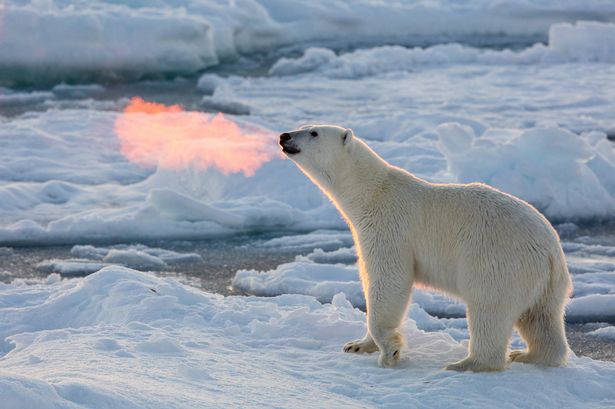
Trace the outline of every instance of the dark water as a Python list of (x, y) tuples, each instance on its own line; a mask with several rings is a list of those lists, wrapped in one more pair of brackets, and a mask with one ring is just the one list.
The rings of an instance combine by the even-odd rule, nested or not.
[[(143, 244), (153, 248), (161, 248), (182, 253), (198, 253), (202, 258), (203, 262), (194, 262), (171, 264), (163, 271), (155, 271), (158, 275), (176, 277), (181, 281), (207, 291), (226, 295), (237, 294), (230, 287), (231, 281), (237, 271), (243, 269), (252, 269), (265, 271), (273, 269), (279, 265), (294, 260), (296, 255), (309, 253), (309, 249), (299, 252), (293, 249), (285, 249), (264, 247), (255, 245), (276, 235), (268, 234), (266, 235), (244, 235), (228, 238), (212, 239), (196, 241), (174, 241), (170, 240), (121, 244)], [(44, 280), (50, 272), (46, 269), (36, 268), (39, 263), (55, 259), (66, 260), (75, 258), (70, 252), (72, 245), (61, 245), (59, 246), (33, 246), (12, 248), (0, 257), (0, 282), (10, 282), (16, 278), (20, 278), (34, 282)], [(65, 278), (76, 277), (72, 275)]]
[[(308, 248), (296, 249), (264, 247), (258, 244), (279, 235), (272, 233), (263, 235), (245, 235), (229, 238), (194, 241), (159, 241), (143, 243), (150, 247), (162, 248), (183, 253), (198, 253), (203, 258), (202, 262), (185, 263), (170, 265), (167, 270), (154, 272), (161, 276), (172, 276), (187, 284), (200, 288), (206, 291), (227, 295), (238, 295), (229, 285), (237, 270), (246, 269), (254, 269), (264, 271), (275, 269), (280, 264), (293, 261), (297, 255), (304, 255), (313, 250)], [(43, 280), (50, 272), (37, 269), (38, 263), (52, 259), (69, 259), (74, 257), (70, 254), (71, 246), (18, 247), (5, 251), (0, 260), (0, 281), (9, 282), (16, 278), (37, 281)], [(577, 355), (587, 356), (598, 359), (615, 361), (615, 342), (595, 338), (585, 334), (597, 328), (595, 323), (567, 324), (567, 335), (571, 347)], [(574, 237), (590, 238), (602, 243), (615, 245), (615, 231), (610, 224), (595, 226), (586, 226), (561, 235), (568, 240)]]

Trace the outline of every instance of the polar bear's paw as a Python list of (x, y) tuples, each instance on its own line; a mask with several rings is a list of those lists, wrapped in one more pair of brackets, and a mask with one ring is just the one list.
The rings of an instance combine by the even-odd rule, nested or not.
[(342, 350), (347, 353), (371, 353), (375, 352), (379, 350), (378, 346), (375, 343), (371, 338), (367, 339), (363, 338), (363, 339), (352, 341), (345, 344)]
[(396, 366), (399, 363), (400, 357), (401, 344), (398, 348), (395, 348), (388, 352), (381, 352), (380, 357), (379, 355), (378, 366), (388, 368)]
[(385, 340), (381, 346), (381, 352), (379, 358), (378, 363), (380, 367), (393, 367), (397, 365), (399, 361), (401, 356), (401, 352), (404, 342), (403, 338), (399, 332), (395, 330), (386, 337), (384, 338)]
[(536, 361), (535, 357), (530, 356), (528, 352), (524, 350), (515, 350), (510, 352), (509, 357), (512, 362), (531, 363), (537, 362)]
[(562, 356), (561, 354), (549, 355), (548, 353), (544, 353), (540, 354), (532, 353), (526, 350), (515, 350), (510, 352), (509, 357), (511, 362), (523, 363), (530, 364), (536, 364), (540, 365), (545, 366), (557, 367), (565, 365), (566, 361), (566, 355)]
[(445, 367), (446, 370), (452, 370), (462, 372), (466, 371), (481, 372), (488, 372), (501, 371), (505, 369), (505, 365), (500, 365), (486, 364), (478, 361), (472, 357), (468, 357), (460, 361), (450, 364)]

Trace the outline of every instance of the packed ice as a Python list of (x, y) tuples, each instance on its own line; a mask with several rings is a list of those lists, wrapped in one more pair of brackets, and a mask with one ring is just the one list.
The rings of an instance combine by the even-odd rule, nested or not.
[[(483, 182), (528, 201), (553, 221), (561, 235), (574, 286), (565, 320), (589, 330), (587, 337), (600, 342), (613, 342), (615, 315), (615, 243), (579, 234), (585, 227), (615, 220), (615, 4), (601, 0), (474, 1), (288, 1), (266, 0), (219, 1), (9, 0), (0, 7), (0, 258), (17, 260), (18, 246), (67, 245), (70, 255), (39, 260), (34, 266), (43, 279), (23, 279), (16, 271), (0, 270), (0, 405), (9, 408), (109, 408), (282, 407), (426, 407), (528, 407), (528, 395), (535, 407), (613, 407), (615, 364), (571, 355), (568, 368), (548, 369), (516, 363), (500, 374), (462, 374), (441, 370), (448, 363), (464, 356), (469, 341), (464, 303), (427, 288), (415, 288), (404, 331), (408, 341), (399, 370), (378, 369), (375, 355), (351, 356), (340, 351), (343, 344), (364, 334), (365, 306), (351, 233), (335, 208), (292, 162), (279, 155), (276, 134), (310, 123), (334, 123), (349, 127), (388, 161), (430, 181), (440, 183)], [(259, 234), (254, 247), (299, 254), (274, 268), (238, 270), (231, 284), (242, 296), (213, 295), (162, 276), (165, 271), (206, 262), (199, 253), (161, 248), (171, 240), (225, 239), (241, 234)], [(182, 91), (161, 95), (146, 91), (162, 84)], [(206, 128), (215, 117), (232, 127)], [(524, 348), (519, 335), (513, 334), (511, 348)]]

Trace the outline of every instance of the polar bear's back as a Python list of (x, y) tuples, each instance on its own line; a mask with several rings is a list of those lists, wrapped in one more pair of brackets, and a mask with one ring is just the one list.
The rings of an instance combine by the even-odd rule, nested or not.
[(548, 221), (530, 204), (483, 184), (475, 183), (464, 185), (441, 185), (427, 184), (420, 196), (424, 198), (416, 231), (423, 231), (423, 237), (418, 241), (414, 235), (415, 253), (421, 267), (417, 278), (426, 284), (444, 288), (467, 299), (478, 288), (482, 289), (475, 297), (483, 296), (486, 283), (494, 282), (495, 286), (489, 294), (499, 297), (526, 296), (531, 293), (530, 299), (537, 297), (547, 285), (551, 278), (554, 260), (562, 265), (563, 255), (557, 234)]
[(555, 231), (545, 217), (530, 204), (518, 198), (481, 183), (473, 183), (462, 185), (432, 185), (431, 193), (427, 195), (435, 212), (431, 217), (437, 217), (441, 222), (447, 220), (451, 227), (455, 226), (461, 234), (471, 232), (478, 239), (483, 238), (500, 239), (508, 242), (508, 248), (511, 244), (523, 242), (534, 242), (540, 247), (548, 246), (551, 248), (559, 246), (559, 240)]

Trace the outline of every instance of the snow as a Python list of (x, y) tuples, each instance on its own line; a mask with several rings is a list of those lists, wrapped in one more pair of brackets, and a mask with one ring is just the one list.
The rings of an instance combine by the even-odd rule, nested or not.
[(28, 1), (10, 1), (3, 7), (3, 34), (0, 38), (0, 70), (9, 81), (49, 82), (55, 79), (132, 78), (154, 75), (193, 73), (226, 60), (261, 52), (274, 52), (283, 47), (322, 44), (345, 48), (359, 45), (391, 43), (432, 44), (438, 42), (465, 41), (477, 43), (488, 42), (508, 44), (544, 41), (548, 33), (558, 38), (557, 49), (576, 58), (601, 58), (613, 50), (607, 45), (611, 30), (602, 28), (600, 46), (578, 53), (580, 49), (596, 38), (593, 28), (572, 29), (565, 26), (549, 30), (552, 24), (582, 20), (614, 21), (615, 7), (606, 1), (592, 0), (580, 7), (573, 1), (522, 1), (511, 4), (490, 0), (462, 3), (450, 0), (424, 1), (404, 1), (391, 4), (366, 0), (355, 0), (350, 7), (345, 1), (308, 1), (245, 0), (239, 3), (207, 2), (192, 0), (160, 0), (149, 2), (59, 0), (54, 2)]
[(599, 328), (588, 333), (588, 335), (607, 340), (614, 341), (615, 341), (615, 327), (609, 326), (610, 327), (605, 327)]
[(326, 264), (335, 264), (339, 263), (344, 264), (350, 264), (355, 263), (357, 258), (355, 249), (354, 248), (341, 248), (331, 251), (325, 251), (321, 248), (317, 248), (305, 256), (300, 255), (296, 257), (296, 261), (309, 261)]
[(428, 67), (459, 64), (502, 65), (557, 64), (575, 62), (615, 62), (615, 24), (580, 21), (576, 25), (566, 24), (555, 24), (550, 27), (548, 45), (538, 44), (518, 51), (481, 49), (457, 44), (441, 44), (426, 48), (408, 48), (400, 46), (385, 46), (358, 50), (344, 54), (337, 55), (334, 51), (324, 48), (308, 48), (300, 58), (282, 58), (275, 63), (268, 72), (272, 75), (295, 75), (310, 72), (315, 72), (333, 78), (353, 78), (383, 74), (388, 72), (413, 70), (424, 66)]
[(571, 356), (568, 367), (547, 369), (513, 363), (508, 371), (495, 374), (456, 373), (441, 370), (446, 363), (464, 357), (468, 341), (459, 342), (447, 334), (463, 323), (441, 322), (417, 310), (413, 313), (426, 325), (435, 325), (443, 331), (425, 332), (417, 328), (418, 323), (409, 318), (404, 329), (409, 344), (397, 369), (378, 369), (375, 355), (352, 355), (341, 352), (342, 343), (361, 336), (365, 330), (365, 315), (351, 306), (342, 294), (335, 295), (331, 304), (321, 304), (309, 296), (287, 295), (274, 298), (226, 297), (200, 292), (169, 278), (165, 279), (119, 267), (108, 267), (88, 277), (34, 285), (0, 285), (0, 339), (5, 339), (0, 360), (0, 389), (6, 409), (29, 407), (45, 408), (62, 407), (189, 408), (207, 406), (253, 406), (352, 407), (460, 407), (471, 401), (473, 407), (527, 407), (528, 397), (538, 407), (589, 406), (609, 406), (615, 404), (615, 396), (610, 381), (615, 375), (615, 364)]
[[(274, 270), (265, 272), (253, 270), (241, 270), (237, 272), (232, 282), (233, 288), (244, 293), (253, 294), (259, 296), (274, 296), (284, 294), (302, 294), (312, 296), (322, 302), (331, 302), (336, 293), (343, 292), (351, 304), (356, 307), (365, 310), (365, 301), (359, 279), (357, 267), (348, 265), (311, 262), (320, 253), (316, 251), (305, 257), (299, 257), (299, 261), (282, 264)], [(465, 306), (448, 298), (444, 295), (415, 288), (413, 292), (413, 301), (430, 314), (442, 317), (465, 317)]]

